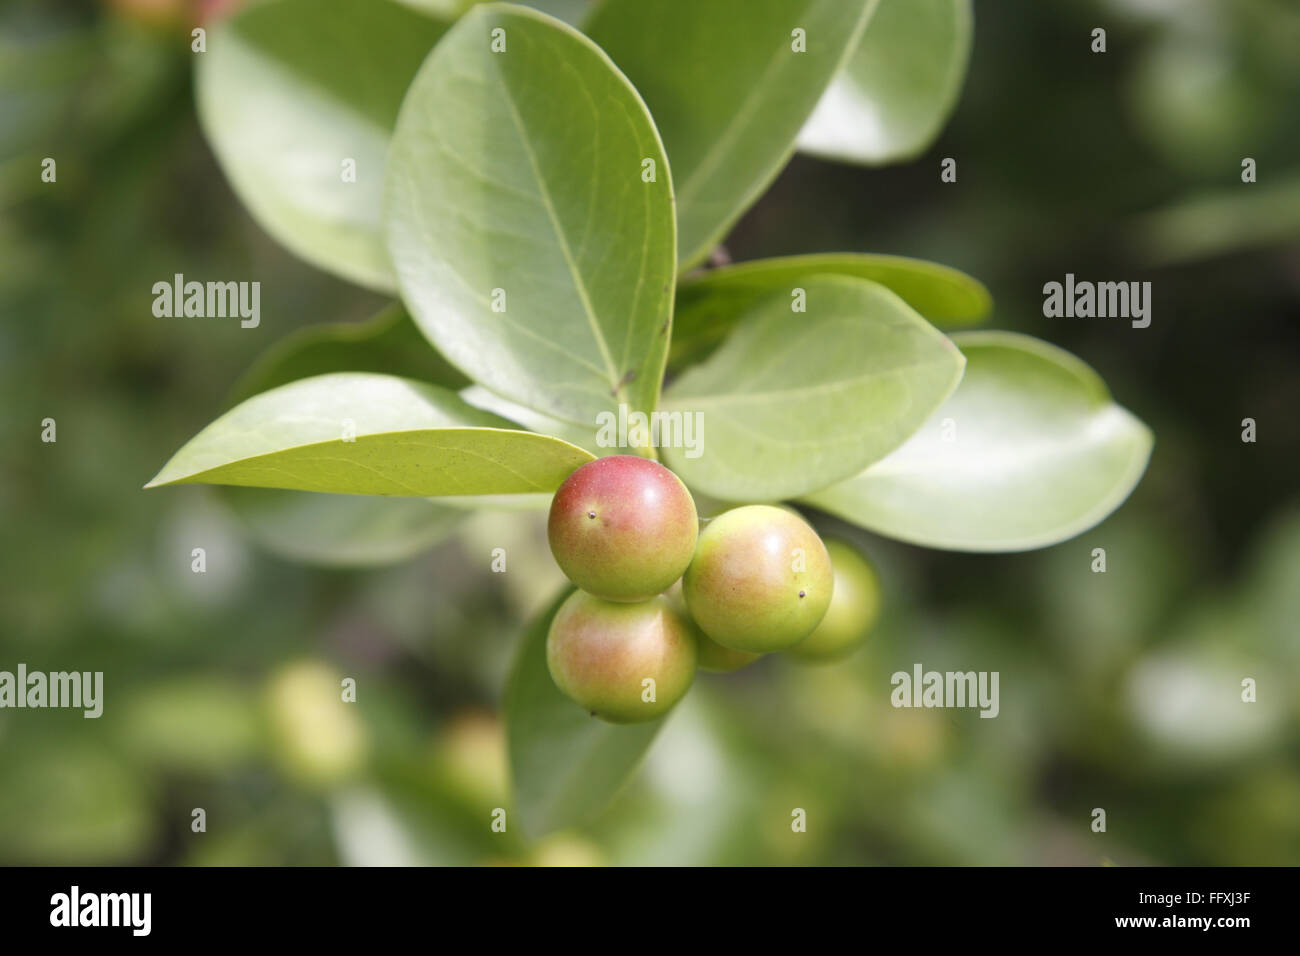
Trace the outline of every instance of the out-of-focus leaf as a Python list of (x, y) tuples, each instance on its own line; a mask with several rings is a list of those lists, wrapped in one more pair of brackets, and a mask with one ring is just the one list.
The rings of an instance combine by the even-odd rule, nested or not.
[(125, 712), (122, 727), (125, 745), (152, 766), (206, 773), (223, 773), (259, 754), (259, 726), (253, 698), (239, 683), (218, 677), (200, 676), (169, 680), (135, 691), (130, 700), (122, 702)]
[(373, 566), (403, 561), (437, 544), (454, 532), (467, 512), (464, 507), (452, 507), (419, 498), (389, 498), (367, 495), (339, 495), (263, 488), (225, 487), (220, 494), (260, 546), (288, 560), (315, 565), (337, 567)]
[[(876, 0), (656, 0), (606, 0), (587, 21), (586, 30), (632, 81), (648, 105), (668, 150), (676, 190), (679, 260), (685, 268), (701, 261), (778, 174), (794, 150), (795, 137), (861, 34)], [(801, 35), (807, 46), (803, 53), (795, 50)]]
[(792, 297), (781, 292), (761, 302), (710, 360), (687, 371), (666, 393), (665, 410), (693, 417), (704, 427), (694, 450), (679, 442), (662, 450), (667, 461), (684, 481), (710, 495), (730, 501), (776, 500), (805, 494), (856, 474), (900, 445), (928, 419), (960, 381), (964, 359), (951, 342), (889, 290), (873, 282), (841, 276), (813, 276), (804, 285), (806, 312), (792, 312)]
[(1153, 265), (1183, 264), (1289, 242), (1300, 242), (1300, 174), (1291, 173), (1254, 184), (1242, 184), (1223, 190), (1199, 194), (1148, 214), (1135, 224), (1132, 232), (1137, 253)]
[(469, 866), (479, 862), (487, 855), (481, 851), (476, 852), (472, 841), (448, 826), (448, 812), (445, 806), (425, 804), (417, 808), (404, 806), (390, 795), (368, 787), (355, 787), (340, 792), (331, 799), (332, 826), (341, 861), (348, 866), (394, 867), (399, 866)]
[(1068, 539), (1100, 522), (1127, 498), (1144, 473), (1154, 440), (1147, 426), (1113, 402), (1103, 381), (1090, 368), (1069, 353), (1027, 336), (996, 331), (958, 334), (952, 338), (968, 359), (964, 378), (953, 395), (907, 443), (854, 478), (805, 497), (806, 502), (880, 534), (931, 547), (967, 551), (1017, 551), (1043, 547)]
[(826, 91), (798, 138), (798, 149), (816, 156), (876, 166), (918, 156), (934, 141), (957, 102), (967, 68), (972, 43), (973, 15), (971, 0), (881, 0), (851, 58)]
[[(198, 109), (204, 132), (238, 196), (257, 221), (279, 241), (310, 263), (371, 288), (391, 291), (395, 284), (380, 232), (381, 195), (389, 140), (402, 98), (420, 63), (445, 29), (445, 25), (391, 0), (278, 0), (250, 5), (211, 32), (205, 53), (196, 57)], [(355, 181), (344, 175), (347, 160), (355, 164)]]
[[(1270, 748), (1283, 729), (1294, 686), (1284, 675), (1288, 672), (1267, 666), (1264, 662), (1222, 642), (1235, 636), (1223, 628), (1246, 623), (1240, 616), (1219, 614), (1207, 608), (1187, 622), (1192, 632), (1140, 660), (1128, 674), (1124, 695), (1130, 717), (1148, 740), (1179, 761), (1192, 764), (1234, 761)], [(1256, 681), (1256, 700), (1244, 703), (1242, 682), (1246, 677)]]
[(605, 807), (639, 765), (665, 719), (642, 724), (614, 726), (589, 715), (557, 689), (548, 670), (546, 647), (549, 625), (566, 594), (529, 625), (522, 639), (506, 692), (504, 705), (515, 809), (526, 832), (534, 836), (589, 821)]
[(70, 739), (48, 739), (41, 749), (23, 748), (19, 754), (5, 753), (5, 771), (0, 777), (0, 857), (8, 862), (41, 865), (89, 865), (131, 861), (144, 851), (151, 840), (150, 808), (139, 776), (110, 752)]
[(1296, 641), (1296, 622), (1300, 620), (1300, 505), (1280, 509), (1255, 551), (1248, 580), (1245, 587), (1245, 598), (1255, 622), (1250, 632), (1257, 638), (1256, 650), (1269, 654), (1277, 659), (1288, 661), (1300, 680), (1300, 641)]
[[(420, 69), (402, 106), (390, 156), (385, 208), (387, 241), (405, 301), (422, 330), (447, 358), (481, 384), (514, 402), (581, 425), (621, 403), (649, 411), (657, 402), (666, 357), (675, 277), (675, 233), (670, 176), (657, 132), (637, 93), (598, 47), (562, 22), (522, 7), (492, 4), (470, 10), (447, 35)], [(643, 163), (653, 163), (654, 181), (643, 180)]]

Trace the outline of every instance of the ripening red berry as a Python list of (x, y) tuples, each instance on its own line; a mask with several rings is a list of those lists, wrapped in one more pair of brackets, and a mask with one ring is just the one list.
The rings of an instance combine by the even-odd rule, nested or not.
[(646, 458), (624, 455), (598, 459), (575, 470), (555, 494), (548, 517), (548, 537), (553, 556), (568, 578), (582, 590), (611, 601), (644, 601), (663, 592), (681, 577), (693, 554), (698, 533), (698, 518), (694, 502), (684, 484), (666, 467)]
[(557, 611), (548, 633), (547, 656), (550, 673), (560, 690), (590, 713), (612, 723), (631, 723), (647, 721), (662, 716), (684, 696), (694, 679), (697, 657), (696, 642), (681, 616), (664, 596), (637, 603), (605, 601), (579, 590), (569, 597)]

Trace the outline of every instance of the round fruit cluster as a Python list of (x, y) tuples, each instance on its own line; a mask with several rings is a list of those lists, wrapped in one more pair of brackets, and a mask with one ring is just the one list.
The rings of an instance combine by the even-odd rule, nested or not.
[(702, 531), (692, 494), (670, 470), (649, 459), (628, 455), (601, 458), (576, 469), (555, 494), (548, 519), (548, 541), (559, 567), (578, 588), (558, 609), (548, 633), (547, 655), (550, 672), (560, 690), (595, 716), (617, 724), (647, 721), (663, 715), (687, 693), (697, 669), (732, 671), (769, 652), (784, 651), (806, 660), (831, 660), (846, 654), (863, 641), (879, 610), (879, 585), (873, 568), (852, 547), (837, 541), (826, 542), (792, 509), (762, 505), (739, 506), (705, 522)]

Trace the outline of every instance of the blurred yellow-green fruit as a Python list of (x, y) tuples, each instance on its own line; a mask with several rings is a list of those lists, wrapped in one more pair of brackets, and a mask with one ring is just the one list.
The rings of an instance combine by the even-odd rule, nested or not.
[(474, 806), (485, 804), (494, 805), (506, 800), (509, 790), (508, 765), (504, 728), (497, 716), (487, 712), (465, 711), (454, 717), (438, 736), (434, 746), (434, 767), (439, 779), (467, 804)]
[(606, 864), (599, 846), (582, 836), (568, 833), (559, 833), (546, 838), (535, 847), (529, 859), (530, 864), (537, 867), (598, 867)]
[(828, 539), (825, 544), (831, 559), (834, 584), (831, 602), (821, 622), (808, 637), (786, 652), (799, 659), (811, 662), (823, 662), (839, 660), (861, 646), (879, 616), (881, 605), (881, 590), (878, 576), (873, 566), (853, 547), (840, 540)]
[(342, 694), (342, 676), (322, 661), (309, 660), (287, 666), (273, 676), (265, 691), (273, 746), (283, 769), (301, 784), (326, 789), (345, 781), (361, 769), (366, 759), (367, 743), (362, 725), (354, 710), (355, 704), (344, 701)]

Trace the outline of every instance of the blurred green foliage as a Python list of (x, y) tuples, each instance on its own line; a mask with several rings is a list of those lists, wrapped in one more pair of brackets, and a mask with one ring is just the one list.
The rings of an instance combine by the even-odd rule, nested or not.
[[(769, 658), (733, 675), (703, 675), (623, 795), (591, 825), (531, 842), (490, 828), (494, 808), (510, 809), (498, 706), (518, 633), (560, 587), (538, 511), (474, 513), (447, 542), (403, 564), (357, 572), (306, 568), (261, 551), (217, 495), (199, 487), (142, 493), (156, 465), (216, 412), (259, 353), (280, 337), (316, 323), (366, 320), (384, 301), (300, 264), (252, 225), (216, 169), (194, 122), (187, 14), (143, 23), (133, 3), (15, 2), (0, 11), (0, 433), (3, 439), (0, 669), (104, 671), (104, 717), (86, 721), (79, 711), (0, 710), (0, 862), (253, 864), (526, 863), (1300, 864), (1300, 506), (1296, 478), (1300, 449), (1300, 243), (1295, 229), (1257, 227), (1253, 213), (1187, 214), (1209, 198), (1275, 189), (1274, 220), (1296, 223), (1299, 161), (1295, 8), (1272, 0), (1049, 4), (979, 2), (970, 79), (952, 125), (915, 164), (871, 171), (797, 158), (727, 242), (733, 258), (831, 250), (889, 251), (949, 263), (988, 283), (999, 323), (1059, 343), (1091, 363), (1159, 436), (1148, 477), (1116, 516), (1070, 543), (1023, 555), (949, 555), (886, 542), (819, 516), (823, 530), (860, 544), (881, 570), (886, 612), (866, 651), (832, 667)], [(1065, 274), (1154, 281), (1152, 328), (1041, 318), (1041, 285)], [(176, 273), (262, 281), (262, 325), (153, 318), (151, 285)], [(917, 663), (934, 670), (1000, 670), (1002, 714), (893, 709), (888, 675)], [(958, 157), (959, 183), (939, 184), (938, 159)], [(1259, 186), (1239, 183), (1241, 157), (1259, 160)], [(1109, 53), (1088, 53), (1093, 26), (1108, 26)], [(1154, 231), (1142, 225), (1176, 208), (1191, 217)], [(1242, 677), (1258, 680), (1258, 703), (1238, 704)], [(357, 704), (338, 701), (342, 676), (357, 680)], [(1258, 443), (1240, 442), (1241, 418), (1258, 420)], [(57, 159), (58, 183), (40, 182), (41, 158)], [(496, 547), (510, 555), (507, 574), (488, 572)], [(1107, 573), (1090, 572), (1093, 548), (1107, 549)], [(1107, 833), (1089, 830), (1094, 807), (1107, 809)], [(191, 572), (192, 548), (206, 548), (206, 574)], [(40, 442), (44, 418), (57, 420), (57, 443)], [(807, 811), (807, 833), (791, 832), (793, 809)], [(206, 810), (207, 832), (191, 831), (193, 809)]]

